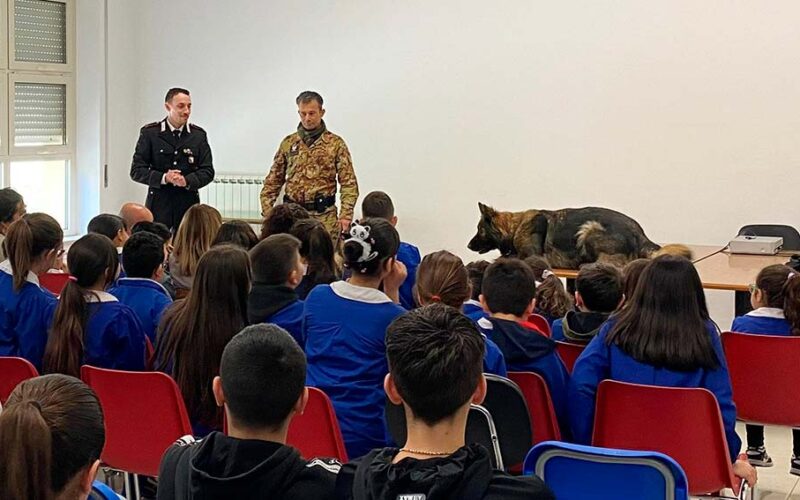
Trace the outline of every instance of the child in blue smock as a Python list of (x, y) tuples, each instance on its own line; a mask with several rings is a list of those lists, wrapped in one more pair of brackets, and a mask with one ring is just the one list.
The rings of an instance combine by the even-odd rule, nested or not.
[[(761, 270), (756, 278), (755, 284), (751, 286), (751, 303), (753, 310), (743, 316), (735, 317), (731, 329), (735, 332), (768, 335), (787, 336), (800, 334), (800, 279), (794, 270), (784, 265), (770, 265)], [(769, 467), (773, 465), (764, 445), (764, 427), (760, 425), (746, 424), (747, 444), (747, 455), (751, 465)], [(793, 453), (790, 464), (790, 473), (800, 476), (800, 430), (793, 428)], [(756, 371), (753, 376), (759, 376)]]
[(616, 267), (603, 263), (593, 263), (581, 266), (575, 281), (576, 286), (575, 297), (575, 310), (568, 311), (563, 317), (556, 320), (551, 325), (552, 333), (551, 338), (556, 341), (564, 341), (573, 343), (586, 344), (597, 334), (604, 323), (609, 317), (623, 303), (623, 282), (622, 275)]
[(710, 320), (700, 279), (692, 263), (683, 257), (665, 255), (654, 259), (645, 269), (627, 306), (605, 324), (579, 357), (573, 370), (569, 393), (569, 415), (574, 439), (580, 443), (591, 443), (597, 387), (602, 380), (609, 379), (638, 384), (688, 388), (701, 387), (713, 392), (719, 404), (734, 473), (754, 484), (756, 470), (745, 460), (737, 460), (741, 442), (735, 430), (736, 411), (732, 398), (731, 384), (716, 325)]
[(124, 245), (122, 255), (123, 267), (126, 271), (127, 277), (118, 279), (115, 286), (109, 289), (109, 293), (116, 297), (119, 301), (132, 309), (141, 323), (144, 332), (154, 346), (155, 345), (157, 328), (164, 311), (173, 302), (167, 290), (160, 282), (163, 276), (166, 251), (164, 240), (154, 234), (146, 232), (140, 232), (131, 236)]
[(372, 449), (386, 445), (384, 421), (385, 398), (383, 388), (384, 377), (388, 372), (385, 348), (385, 332), (389, 324), (405, 310), (399, 305), (399, 289), (406, 276), (405, 267), (395, 259), (400, 239), (393, 226), (386, 220), (375, 218), (353, 224), (343, 247), (344, 265), (352, 271), (351, 279), (315, 287), (305, 301), (305, 348), (308, 361), (307, 383), (324, 391), (332, 400), (341, 429), (349, 458), (360, 457)]
[[(445, 249), (425, 256), (417, 269), (417, 278), (415, 288), (415, 294), (417, 305), (421, 307), (433, 303), (441, 303), (459, 309), (470, 295), (471, 287), (468, 272), (461, 259)], [(507, 369), (503, 355), (498, 346), (485, 335), (481, 335), (486, 345), (483, 367), (485, 373), (495, 374), (507, 378)]]
[(289, 234), (280, 233), (271, 235), (257, 244), (249, 251), (253, 277), (253, 283), (248, 299), (248, 320), (250, 324), (271, 323), (280, 326), (290, 334), (301, 347), (305, 344), (303, 333), (304, 303), (299, 298), (295, 290), (303, 278), (304, 270), (299, 252), (301, 245), (300, 240)]
[[(399, 290), (400, 305), (409, 310), (416, 307), (413, 291), (416, 278), (416, 272), (421, 259), (419, 248), (409, 243), (401, 241), (395, 258), (406, 266), (407, 276)], [(373, 191), (366, 196), (362, 202), (362, 218), (381, 218), (387, 220), (396, 228), (398, 220), (392, 200), (387, 193), (380, 191)]]
[(43, 358), (43, 370), (47, 373), (61, 373), (78, 377), (82, 363), (103, 368), (133, 371), (145, 370), (146, 352), (146, 337), (140, 322), (133, 310), (105, 290), (117, 277), (119, 266), (117, 251), (109, 239), (102, 235), (91, 233), (79, 239), (71, 246), (67, 255), (67, 264), (72, 276), (61, 294)]
[(10, 225), (4, 242), (8, 258), (0, 264), (0, 356), (13, 356), (26, 358), (40, 371), (49, 329), (58, 300), (54, 295), (40, 286), (38, 276), (55, 266), (63, 253), (63, 232), (58, 222), (47, 214), (35, 213), (26, 216)]
[(504, 355), (506, 365), (509, 372), (531, 372), (539, 374), (546, 381), (561, 430), (563, 435), (569, 436), (569, 424), (567, 418), (566, 394), (569, 375), (556, 350), (555, 342), (543, 334), (533, 325), (526, 321), (534, 307), (535, 280), (533, 272), (528, 265), (518, 259), (502, 258), (493, 263), (485, 270), (482, 286), (481, 302), (491, 317), (479, 320), (477, 324), (484, 334), (496, 344)]

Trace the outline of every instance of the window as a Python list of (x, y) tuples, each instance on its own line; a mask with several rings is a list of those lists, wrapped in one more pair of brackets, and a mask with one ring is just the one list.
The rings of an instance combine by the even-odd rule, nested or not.
[(77, 233), (73, 220), (75, 137), (75, 77), (74, 72), (75, 0), (0, 0), (0, 185), (16, 189), (24, 198), (29, 212), (45, 212), (56, 218), (70, 235)]

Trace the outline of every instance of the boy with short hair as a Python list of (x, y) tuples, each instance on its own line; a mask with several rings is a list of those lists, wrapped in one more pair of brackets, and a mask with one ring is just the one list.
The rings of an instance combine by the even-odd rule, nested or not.
[(126, 277), (121, 277), (109, 291), (113, 295), (122, 303), (131, 307), (141, 323), (144, 331), (151, 343), (155, 345), (157, 328), (164, 310), (171, 304), (172, 300), (168, 292), (160, 283), (164, 273), (163, 265), (166, 258), (163, 240), (154, 234), (143, 232), (132, 235), (125, 243), (122, 253), (122, 263), (126, 273)]
[[(414, 245), (401, 241), (396, 257), (407, 268), (407, 276), (399, 291), (400, 299), (400, 305), (407, 310), (417, 307), (413, 295), (413, 290), (416, 278), (416, 270), (421, 261), (419, 249)], [(362, 202), (362, 218), (368, 218), (375, 217), (387, 220), (395, 227), (398, 219), (395, 213), (393, 202), (387, 193), (380, 191), (373, 191), (366, 196)]]
[(487, 318), (488, 314), (484, 310), (479, 299), (482, 292), (482, 282), (485, 271), (490, 264), (485, 260), (477, 260), (466, 265), (471, 287), (471, 296), (469, 300), (465, 301), (462, 307), (462, 312), (471, 319), (476, 322), (482, 318)]
[[(173, 234), (165, 224), (156, 222), (142, 221), (134, 225), (131, 231), (132, 235), (141, 232), (147, 232), (160, 237), (164, 242), (165, 251), (168, 257), (172, 252), (173, 248), (172, 246)], [(170, 297), (174, 300), (176, 297), (176, 292), (169, 270), (165, 267), (163, 276), (159, 281), (169, 293)]]
[(304, 305), (295, 291), (303, 277), (304, 269), (299, 251), (301, 246), (300, 240), (290, 234), (278, 233), (267, 237), (249, 251), (252, 269), (253, 283), (248, 300), (248, 319), (251, 324), (262, 323), (273, 323), (287, 330), (301, 347), (306, 343), (303, 334)]
[(601, 326), (608, 318), (623, 303), (623, 281), (621, 271), (610, 264), (600, 263), (582, 265), (579, 271), (576, 280), (575, 302), (576, 310), (568, 311), (564, 318), (555, 320), (552, 325), (552, 339), (558, 341), (566, 341), (587, 344), (599, 331)]
[(229, 433), (213, 432), (200, 442), (186, 435), (167, 449), (162, 459), (159, 473), (158, 500), (211, 499), (225, 498), (238, 499), (332, 499), (336, 477), (341, 464), (331, 459), (304, 460), (294, 448), (285, 444), (289, 425), (293, 415), (303, 413), (309, 394), (305, 387), (306, 361), (302, 350), (286, 331), (274, 325), (259, 324), (247, 327), (231, 339), (223, 351), (219, 375), (213, 379), (213, 394), (218, 405), (224, 406)]
[(474, 323), (452, 307), (441, 304), (431, 304), (397, 317), (387, 329), (386, 344), (389, 372), (384, 381), (384, 388), (391, 402), (404, 405), (407, 422), (407, 440), (403, 448), (386, 448), (373, 450), (367, 455), (344, 466), (340, 472), (336, 486), (337, 498), (360, 500), (397, 499), (422, 499), (433, 500), (469, 498), (490, 500), (549, 499), (555, 498), (537, 476), (513, 476), (492, 468), (489, 452), (482, 446), (475, 444), (465, 445), (465, 428), (471, 403), (480, 404), (486, 395), (486, 381), (482, 373), (485, 344)]
[(489, 312), (490, 318), (479, 320), (477, 324), (486, 336), (496, 343), (503, 353), (509, 372), (533, 372), (542, 376), (547, 384), (563, 435), (570, 430), (567, 415), (566, 395), (569, 376), (563, 363), (557, 353), (555, 341), (547, 337), (527, 321), (535, 306), (535, 276), (531, 268), (521, 260), (514, 258), (500, 258), (490, 265), (484, 273), (480, 300), (485, 310)]

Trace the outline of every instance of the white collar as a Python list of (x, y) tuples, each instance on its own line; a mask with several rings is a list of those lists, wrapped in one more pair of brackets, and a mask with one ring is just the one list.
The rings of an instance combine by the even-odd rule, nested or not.
[(118, 255), (121, 255), (123, 251), (123, 247), (116, 247), (116, 248)]
[(469, 300), (464, 301), (463, 305), (471, 305), (476, 306), (480, 308), (482, 308), (482, 307), (481, 303), (477, 300), (471, 299), (467, 299)]
[(493, 329), (493, 325), (489, 319), (485, 317), (481, 317), (477, 322), (477, 325), (482, 328), (488, 330), (489, 330)]
[(386, 303), (392, 303), (392, 300), (385, 294), (379, 290), (365, 287), (357, 286), (345, 281), (338, 281), (330, 284), (332, 291), (338, 296), (343, 298), (365, 303), (377, 304)]
[(747, 313), (746, 316), (753, 317), (759, 317), (779, 319), (785, 319), (784, 311), (779, 308), (761, 307)]
[(85, 294), (85, 298), (88, 303), (99, 303), (118, 302), (117, 298), (109, 293), (104, 291), (90, 291)]
[(161, 130), (162, 132), (166, 131), (167, 126), (172, 133), (176, 130), (180, 130), (183, 132), (190, 133), (190, 127), (188, 121), (186, 122), (184, 126), (179, 129), (175, 127), (169, 122), (168, 118), (165, 118), (163, 122), (162, 123)]
[(146, 278), (124, 277), (126, 278), (119, 278), (118, 283), (122, 283), (128, 281), (141, 281), (146, 282), (153, 283), (157, 285), (162, 289), (165, 294), (169, 295), (169, 293), (165, 287), (159, 282), (155, 280), (148, 278)]
[[(0, 271), (13, 276), (13, 270), (10, 263), (10, 260), (4, 260), (0, 265)], [(31, 271), (29, 271), (27, 276), (26, 281), (40, 287), (40, 283), (37, 275)]]

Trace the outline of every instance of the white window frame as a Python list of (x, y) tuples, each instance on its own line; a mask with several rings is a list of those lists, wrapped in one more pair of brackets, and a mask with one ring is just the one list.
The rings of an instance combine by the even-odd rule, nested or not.
[(8, 79), (8, 74), (5, 70), (0, 70), (0, 117), (4, 118), (0, 120), (0, 157), (5, 157), (9, 155), (8, 146), (9, 142), (8, 125), (10, 120), (9, 115), (9, 101), (8, 96), (9, 96), (7, 83)]
[(15, 61), (16, 48), (15, 31), (16, 31), (14, 11), (15, 0), (8, 0), (7, 10), (8, 42), (8, 68), (14, 70), (38, 71), (53, 72), (70, 72), (74, 71), (75, 40), (75, 5), (74, 0), (43, 0), (58, 3), (66, 4), (66, 64), (62, 63), (47, 63), (20, 61)]
[(8, 21), (8, 0), (0, 0), (0, 69), (8, 69), (8, 30), (9, 26)]
[[(8, 80), (8, 111), (9, 115), (8, 126), (9, 141), (8, 148), (10, 155), (28, 155), (32, 153), (45, 154), (65, 154), (74, 151), (74, 130), (76, 122), (75, 115), (75, 102), (74, 79), (72, 75), (56, 75), (33, 73), (10, 72)], [(65, 86), (66, 101), (66, 120), (65, 124), (66, 130), (65, 144), (61, 145), (37, 146), (18, 146), (14, 145), (15, 123), (15, 86), (17, 82), (24, 83), (56, 84)]]
[(66, 173), (67, 177), (66, 181), (65, 206), (66, 210), (64, 224), (65, 235), (70, 235), (77, 234), (76, 227), (76, 216), (74, 208), (74, 202), (76, 194), (76, 187), (74, 181), (76, 178), (75, 153), (66, 153), (64, 154), (55, 154), (43, 155), (39, 154), (17, 155), (13, 155), (0, 160), (3, 164), (3, 186), (6, 187), (11, 180), (10, 171), (12, 162), (41, 161), (67, 161)]

